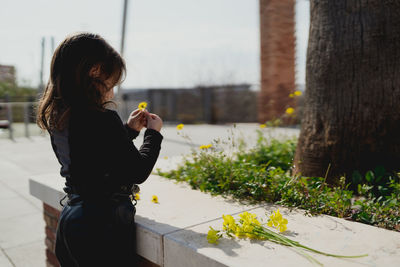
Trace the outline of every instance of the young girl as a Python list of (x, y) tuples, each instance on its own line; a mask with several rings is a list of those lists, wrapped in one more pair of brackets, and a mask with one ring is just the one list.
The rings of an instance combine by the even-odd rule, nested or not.
[[(125, 72), (125, 63), (119, 54), (99, 35), (88, 33), (79, 33), (67, 37), (57, 48), (52, 58), (50, 78), (39, 105), (37, 119), (38, 125), (50, 133), (52, 147), (61, 166), (61, 174), (66, 180), (64, 190), (68, 196), (67, 205), (63, 208), (58, 224), (55, 251), (61, 266), (135, 266), (135, 238), (134, 217), (135, 209), (130, 198), (134, 185), (144, 182), (150, 174), (158, 157), (163, 136), (159, 132), (162, 126), (162, 121), (157, 115), (138, 109), (132, 112), (126, 124), (124, 125), (116, 112), (106, 108), (113, 96), (113, 87), (120, 83)], [(138, 151), (132, 142), (143, 127), (147, 128), (144, 134), (144, 143)]]

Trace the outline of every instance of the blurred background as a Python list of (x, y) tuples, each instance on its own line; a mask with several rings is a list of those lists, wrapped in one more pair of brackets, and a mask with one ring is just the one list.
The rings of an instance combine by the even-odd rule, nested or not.
[[(125, 119), (130, 112), (140, 101), (147, 101), (149, 110), (160, 115), (166, 123), (204, 123), (219, 124), (233, 122), (257, 122), (257, 97), (260, 90), (260, 21), (259, 0), (145, 0), (116, 1), (94, 0), (80, 1), (76, 0), (62, 1), (39, 0), (35, 1), (24, 0), (20, 1), (2, 0), (0, 14), (0, 136), (4, 137), (39, 134), (40, 132), (34, 124), (34, 109), (38, 94), (47, 82), (52, 54), (55, 48), (68, 34), (79, 31), (95, 32), (101, 35), (123, 54), (127, 64), (127, 77), (119, 91), (121, 101), (118, 107), (120, 115)], [(295, 6), (295, 30), (296, 48), (295, 81), (297, 90), (303, 91), (305, 80), (305, 62), (309, 23), (309, 2), (305, 0), (297, 0)]]

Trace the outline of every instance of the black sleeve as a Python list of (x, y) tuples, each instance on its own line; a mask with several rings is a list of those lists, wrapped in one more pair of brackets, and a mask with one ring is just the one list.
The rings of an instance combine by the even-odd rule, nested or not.
[(155, 164), (160, 152), (163, 136), (157, 131), (153, 129), (146, 129), (143, 143), (139, 150), (135, 146), (132, 141), (131, 136), (128, 132), (117, 113), (113, 111), (106, 112), (106, 121), (103, 128), (107, 134), (107, 143), (106, 147), (110, 156), (110, 174), (122, 184), (125, 185), (139, 184), (144, 182), (150, 174)]
[(124, 126), (127, 132), (128, 136), (128, 137), (131, 141), (135, 139), (139, 134), (140, 132), (133, 129), (129, 127), (127, 123), (124, 123)]

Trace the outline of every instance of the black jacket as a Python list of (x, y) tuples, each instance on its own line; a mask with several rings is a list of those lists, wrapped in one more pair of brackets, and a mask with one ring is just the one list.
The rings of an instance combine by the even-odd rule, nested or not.
[(103, 194), (108, 194), (120, 191), (121, 186), (126, 186), (130, 188), (133, 184), (140, 184), (148, 178), (155, 164), (159, 154), (163, 137), (158, 131), (151, 129), (146, 129), (143, 144), (138, 151), (132, 141), (139, 133), (123, 123), (116, 112), (108, 109), (101, 111), (75, 108), (71, 113), (68, 125), (63, 132), (55, 131), (51, 133), (51, 140), (54, 151), (61, 165), (61, 175), (66, 178), (66, 189), (72, 187), (82, 195), (88, 195), (99, 196)]

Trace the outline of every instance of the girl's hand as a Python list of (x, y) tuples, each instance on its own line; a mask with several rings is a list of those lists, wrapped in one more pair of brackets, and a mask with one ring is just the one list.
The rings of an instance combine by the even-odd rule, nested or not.
[(147, 111), (145, 111), (146, 116), (147, 120), (147, 128), (149, 129), (153, 129), (159, 131), (160, 131), (163, 124), (163, 123), (161, 119), (158, 115), (151, 113), (150, 113)]
[(147, 126), (147, 123), (146, 112), (149, 113), (146, 111), (141, 110), (139, 109), (135, 109), (130, 115), (127, 121), (127, 123), (130, 128), (135, 130), (139, 132), (142, 128)]

